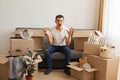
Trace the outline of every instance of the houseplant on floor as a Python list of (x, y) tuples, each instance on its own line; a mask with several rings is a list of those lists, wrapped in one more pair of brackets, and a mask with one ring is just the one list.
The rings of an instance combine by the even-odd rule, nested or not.
[(32, 80), (32, 74), (34, 73), (36, 66), (35, 65), (42, 61), (41, 57), (40, 57), (39, 53), (35, 52), (30, 51), (32, 50), (28, 50), (28, 53), (24, 56), (26, 64), (26, 66), (24, 70), (23, 69), (24, 73), (28, 74), (26, 76), (26, 80)]

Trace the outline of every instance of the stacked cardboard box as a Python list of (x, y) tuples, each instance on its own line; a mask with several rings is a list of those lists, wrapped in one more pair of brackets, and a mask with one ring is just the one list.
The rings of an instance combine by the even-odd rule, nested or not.
[(0, 80), (8, 80), (9, 75), (8, 77), (9, 73), (9, 62), (8, 58), (5, 57), (10, 55), (8, 54), (0, 54)]
[(21, 39), (17, 39), (11, 38), (10, 41), (10, 53), (13, 57), (14, 56), (24, 55), (28, 50), (29, 49), (33, 50), (34, 48), (34, 43), (33, 39), (27, 39), (29, 40)]
[[(39, 29), (28, 29), (30, 28), (26, 29), (29, 31), (27, 32), (33, 32), (32, 38), (34, 41), (34, 49), (43, 49), (44, 48), (43, 43), (43, 37), (45, 37), (45, 32), (44, 34), (43, 30)], [(25, 30), (25, 28), (20, 29), (22, 28), (19, 29), (19, 28), (14, 32), (11, 34), (15, 34), (15, 37), (20, 37), (20, 32)]]
[[(20, 29), (22, 28), (18, 29), (14, 32), (12, 34), (16, 35), (15, 36), (14, 40), (13, 38), (11, 38), (10, 43), (11, 44), (10, 47), (10, 51), (12, 55), (16, 55), (18, 54), (19, 55), (22, 53), (24, 53), (21, 55), (24, 55), (24, 54), (27, 50), (27, 48), (34, 50), (41, 49), (45, 48), (44, 47), (43, 42), (43, 38), (45, 35), (43, 31), (44, 30), (38, 29), (28, 29), (27, 28), (28, 32), (33, 32), (32, 39), (24, 40), (26, 39), (17, 39), (20, 38), (20, 32), (25, 30), (25, 28)], [(20, 53), (21, 52), (18, 53), (17, 51), (17, 54), (16, 54), (15, 50), (17, 49), (19, 49), (23, 52)]]
[[(94, 75), (94, 79), (89, 77), (84, 70), (79, 71), (81, 70), (77, 68), (79, 67), (73, 66), (67, 66), (71, 68), (71, 76), (75, 77), (81, 80), (117, 80), (118, 72), (119, 61), (119, 57), (115, 57), (114, 55), (110, 55), (114, 57), (109, 58), (104, 58), (100, 56), (100, 47), (103, 47), (103, 45), (97, 44), (90, 44), (86, 42), (83, 43), (84, 47), (84, 56), (87, 56), (88, 60), (88, 63), (93, 67), (99, 70), (97, 71), (96, 71)], [(79, 41), (81, 40), (77, 40), (80, 38), (77, 37), (78, 36), (77, 34), (79, 34), (77, 33), (75, 34), (77, 35), (76, 37), (74, 35), (75, 39), (76, 38), (76, 40), (74, 39), (76, 41), (76, 45), (78, 45), (73, 47), (77, 50), (81, 50), (77, 48), (79, 47)], [(94, 74), (92, 73), (88, 73), (92, 76)], [(85, 38), (82, 36), (85, 34), (80, 35), (83, 37), (81, 38)], [(85, 78), (83, 77), (87, 77), (87, 79)], [(87, 37), (88, 36), (84, 37), (87, 38)]]
[(98, 70), (95, 74), (95, 80), (117, 80), (118, 72), (119, 61), (119, 57), (114, 57), (110, 59), (103, 58), (99, 56), (93, 55), (89, 55), (88, 58), (89, 63), (94, 67), (98, 69)]
[(117, 80), (118, 69), (119, 63), (119, 58), (114, 56), (108, 59), (109, 58), (104, 58), (100, 56), (100, 47), (102, 47), (102, 45), (96, 44), (88, 44), (87, 41), (84, 45), (84, 54), (87, 55), (89, 63), (94, 67), (98, 69), (97, 73), (96, 71), (95, 74), (95, 80)]
[(83, 50), (84, 48), (84, 42), (86, 42), (87, 41), (90, 34), (90, 33), (94, 33), (94, 30), (75, 30), (74, 35), (73, 33), (74, 45), (74, 50)]
[(99, 57), (100, 53), (100, 47), (102, 47), (102, 45), (98, 44), (90, 44), (86, 42), (84, 44), (84, 54), (87, 55), (93, 55), (91, 54), (96, 55), (98, 55)]

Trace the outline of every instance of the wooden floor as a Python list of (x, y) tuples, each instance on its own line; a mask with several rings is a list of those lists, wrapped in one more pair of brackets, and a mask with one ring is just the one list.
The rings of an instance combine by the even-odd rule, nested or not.
[(79, 80), (74, 78), (70, 76), (69, 76), (64, 73), (63, 69), (53, 69), (51, 73), (48, 75), (44, 75), (44, 71), (46, 70), (41, 69), (43, 70), (39, 70), (38, 74), (37, 71), (34, 75), (33, 80)]

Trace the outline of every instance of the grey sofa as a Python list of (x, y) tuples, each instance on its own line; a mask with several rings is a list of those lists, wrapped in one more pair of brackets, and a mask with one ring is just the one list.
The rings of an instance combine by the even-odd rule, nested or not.
[[(51, 55), (52, 59), (52, 68), (64, 68), (64, 60), (65, 56), (64, 53), (58, 52), (56, 52)], [(82, 55), (83, 51), (73, 50), (74, 45), (73, 47), (74, 42), (72, 37), (70, 46), (71, 50), (71, 61), (78, 61), (80, 57), (81, 59)], [(40, 54), (43, 60), (43, 62), (39, 63), (38, 67), (39, 69), (44, 68), (46, 68), (45, 55), (45, 53), (42, 53)], [(44, 48), (47, 48), (49, 46), (48, 43), (46, 36), (43, 38), (43, 44)], [(16, 28), (16, 30), (21, 29), (35, 29), (33, 30), (43, 29), (41, 28)], [(17, 37), (19, 36), (17, 35), (16, 35)]]

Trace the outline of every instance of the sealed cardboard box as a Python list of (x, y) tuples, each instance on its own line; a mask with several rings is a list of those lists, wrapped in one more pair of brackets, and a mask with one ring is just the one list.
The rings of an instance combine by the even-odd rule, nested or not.
[(92, 54), (96, 55), (100, 55), (100, 47), (103, 45), (95, 44), (88, 44), (86, 41), (84, 44), (84, 54), (91, 55)]
[(32, 39), (24, 40), (26, 39), (12, 39), (11, 37), (10, 42), (10, 54), (14, 56), (14, 54), (20, 53), (19, 54), (21, 53), (21, 55), (24, 55), (28, 50), (29, 49), (33, 50), (34, 48), (34, 40)]
[(86, 42), (88, 40), (89, 34), (94, 32), (94, 30), (76, 30), (73, 35), (74, 45), (74, 50), (83, 50), (84, 48), (84, 42)]
[(11, 50), (10, 53), (11, 56), (19, 56), (26, 55), (24, 54), (28, 51), (26, 50), (17, 49), (15, 50)]
[(34, 47), (35, 51), (37, 49), (43, 49), (44, 47), (43, 41), (43, 37), (33, 37), (34, 43)]
[(1, 57), (5, 58), (10, 56), (10, 54), (8, 53), (0, 53), (0, 57)]
[(8, 80), (9, 70), (9, 62), (8, 58), (5, 58), (3, 54), (2, 56), (0, 53), (0, 80)]
[(87, 38), (83, 37), (85, 38), (74, 38), (74, 50), (83, 50), (84, 48), (84, 42), (85, 42), (89, 39)]
[(111, 59), (102, 58), (102, 57), (94, 55), (89, 55), (88, 58), (89, 63), (94, 67), (98, 69), (97, 73), (96, 71), (95, 74), (95, 80), (117, 80), (118, 72), (119, 61), (119, 57), (115, 57)]
[(70, 65), (67, 66), (71, 68), (71, 76), (72, 76), (80, 80), (94, 80), (94, 72), (98, 70), (95, 68), (85, 69), (77, 67), (80, 65), (75, 65), (78, 63), (73, 63)]

